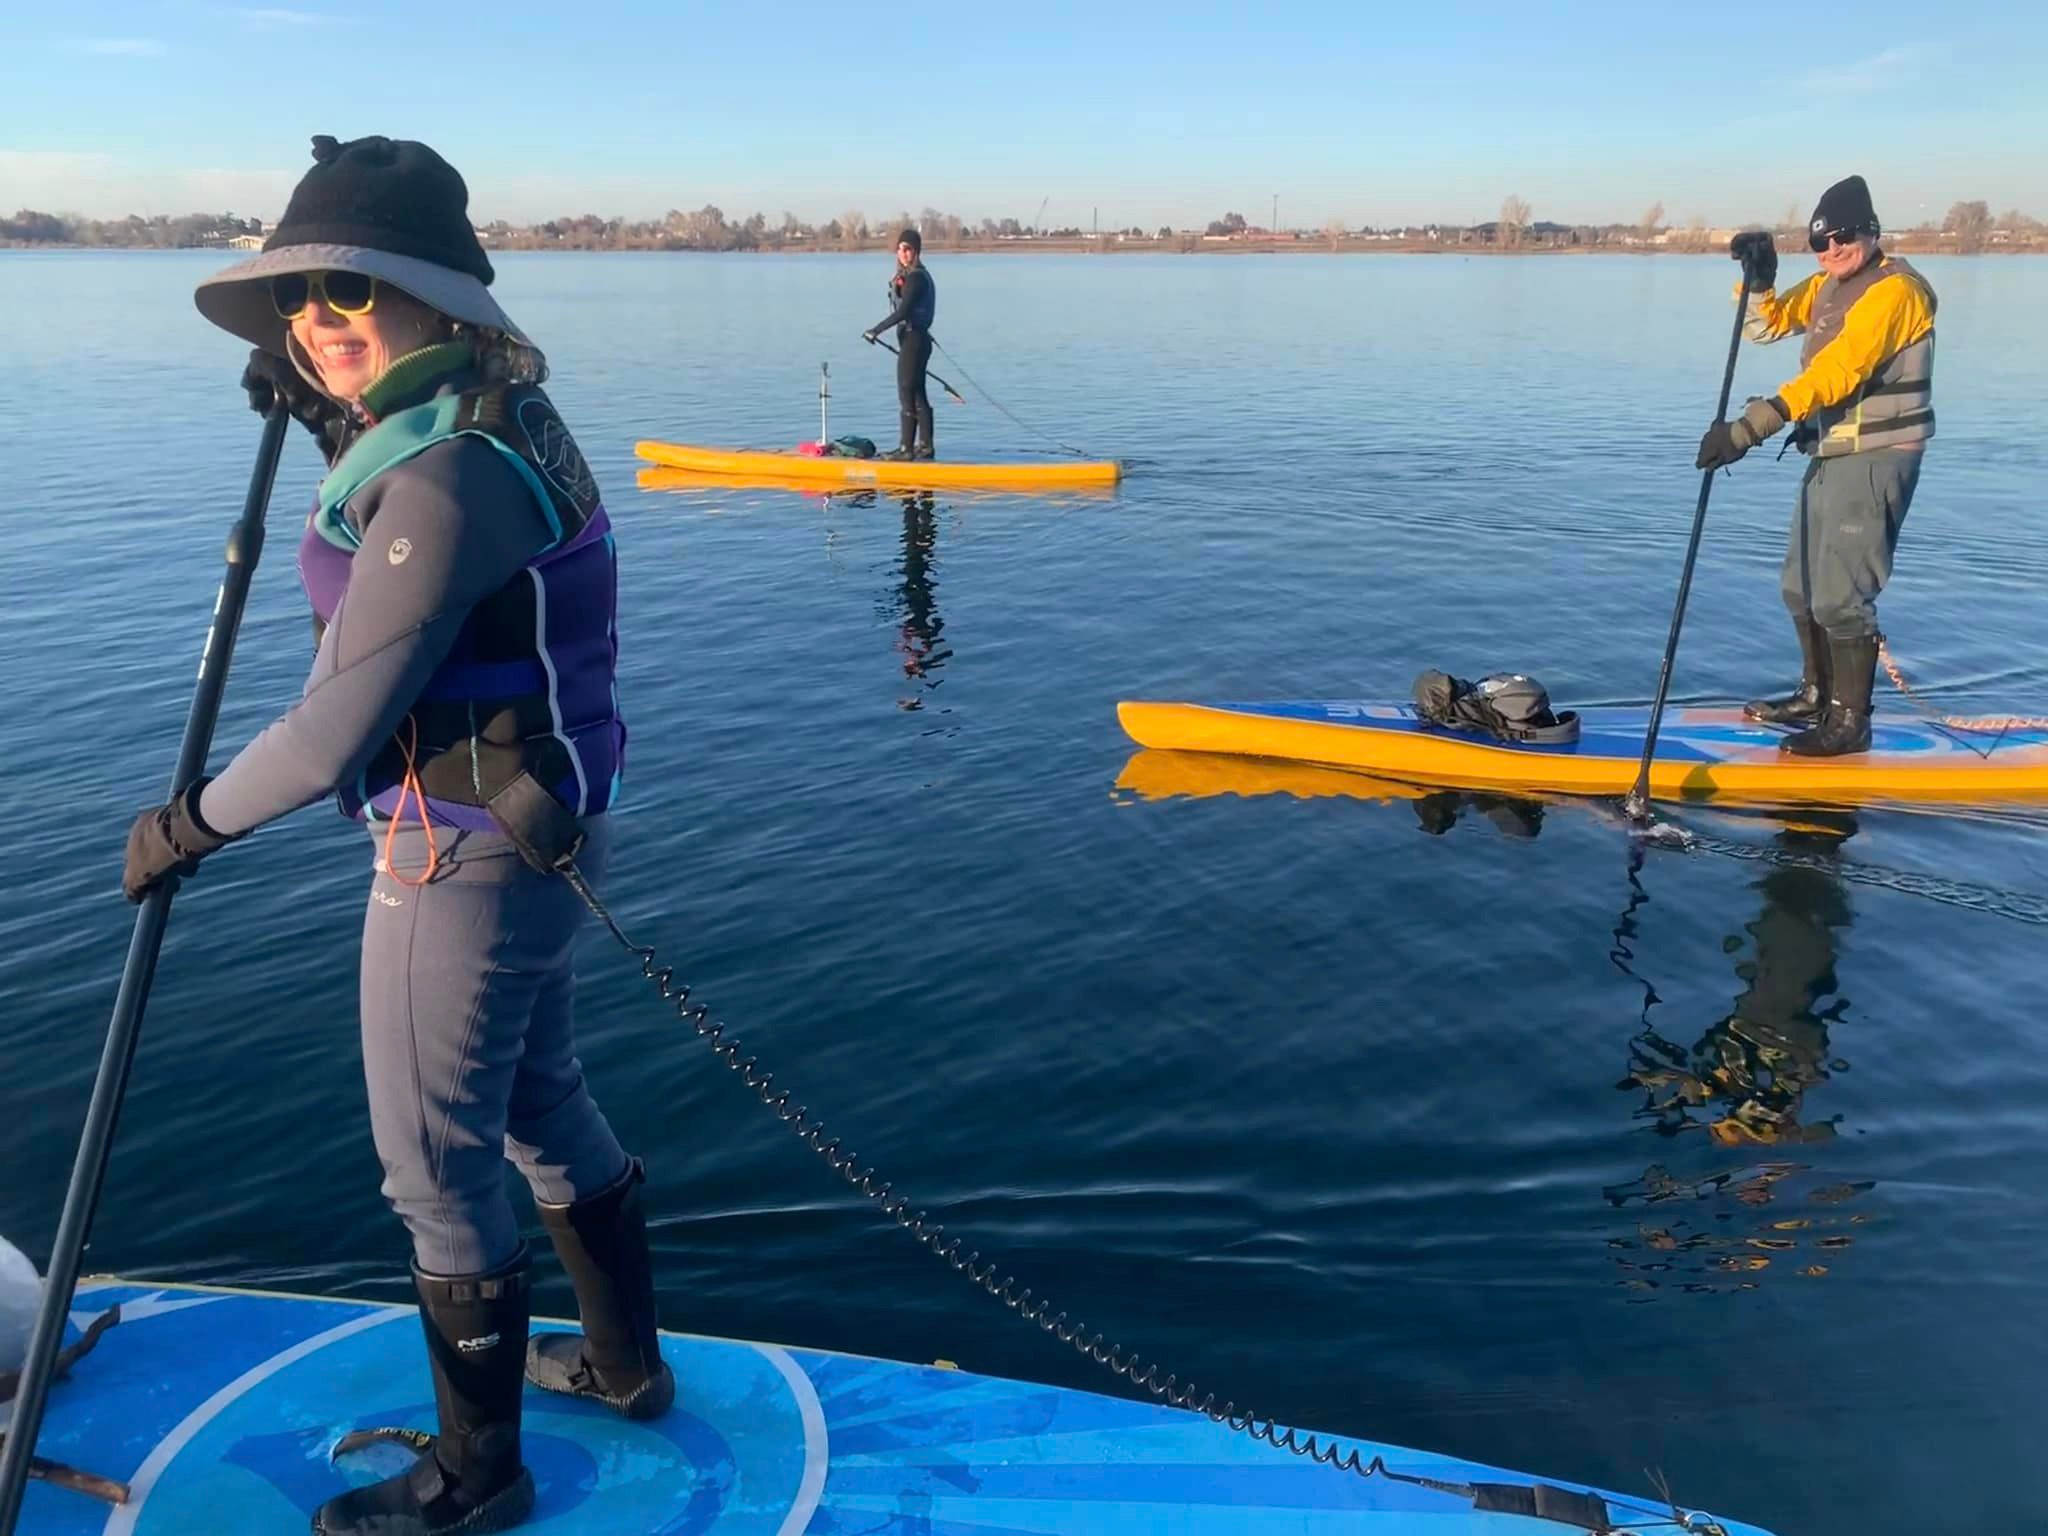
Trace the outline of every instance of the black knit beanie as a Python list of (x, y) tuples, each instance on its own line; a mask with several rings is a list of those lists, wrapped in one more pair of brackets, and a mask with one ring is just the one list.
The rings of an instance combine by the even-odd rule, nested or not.
[(1851, 175), (1829, 187), (1822, 195), (1815, 208), (1809, 228), (1811, 236), (1822, 236), (1831, 233), (1879, 235), (1881, 228), (1866, 183), (1860, 175)]
[(303, 245), (355, 246), (414, 258), (472, 275), (488, 286), (495, 274), (468, 218), (466, 185), (458, 172), (428, 146), (420, 142), (371, 136), (343, 142), (325, 134), (312, 138), (313, 165), (294, 190), (277, 230), (264, 242), (264, 251)]
[(899, 232), (898, 245), (908, 244), (914, 252), (921, 254), (921, 236), (918, 230), (914, 228), (908, 227)]

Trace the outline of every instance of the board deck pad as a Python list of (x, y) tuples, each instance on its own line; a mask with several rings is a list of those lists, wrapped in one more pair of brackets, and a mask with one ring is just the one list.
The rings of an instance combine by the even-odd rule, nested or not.
[[(1270, 1536), (1360, 1532), (1370, 1536), (1559, 1536), (1583, 1526), (1475, 1508), (1472, 1498), (1415, 1483), (1335, 1472), (1183, 1411), (1103, 1395), (845, 1355), (666, 1333), (662, 1347), (679, 1380), (678, 1406), (655, 1423), (633, 1424), (592, 1403), (526, 1392), (523, 1453), (539, 1487), (533, 1536), (854, 1536)], [(20, 1536), (262, 1536), (306, 1532), (313, 1510), (346, 1487), (400, 1471), (410, 1454), (386, 1445), (329, 1463), (335, 1439), (355, 1427), (434, 1424), (430, 1381), (415, 1307), (209, 1288), (94, 1280), (81, 1287), (71, 1315), (74, 1331), (118, 1302), (122, 1318), (51, 1392), (39, 1453), (132, 1486), (131, 1501), (116, 1508), (38, 1481), (29, 1485)], [(1345, 1442), (1399, 1472), (1454, 1484), (1507, 1484), (1511, 1501), (1537, 1478), (1362, 1440)], [(1653, 1495), (1604, 1495), (1617, 1530), (1670, 1531), (1671, 1510)], [(1766, 1536), (1758, 1528), (1723, 1519), (1728, 1536)]]
[[(1566, 745), (1505, 742), (1477, 730), (1450, 729), (1422, 719), (1412, 705), (1377, 701), (1305, 700), (1206, 704), (1130, 701), (1118, 704), (1119, 721), (1132, 740), (1151, 749), (1225, 753), (1354, 768), (1423, 783), (1583, 794), (1625, 795), (1636, 780), (1651, 711), (1640, 706), (1580, 710), (1581, 737)], [(1735, 707), (1668, 708), (1660, 723), (1651, 776), (1652, 794), (1681, 799), (1721, 798), (1782, 803), (1855, 803), (1867, 800), (1934, 801), (2028, 801), (2048, 798), (2048, 730), (1966, 731), (1912, 715), (1877, 715), (1869, 751), (1830, 758), (1801, 757), (1781, 750), (1787, 730), (1750, 721)]]

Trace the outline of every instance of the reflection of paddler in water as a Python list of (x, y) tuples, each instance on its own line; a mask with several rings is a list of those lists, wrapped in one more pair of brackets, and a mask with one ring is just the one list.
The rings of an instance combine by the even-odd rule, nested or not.
[[(1688, 1143), (1714, 1160), (1705, 1167), (1652, 1162), (1636, 1177), (1601, 1190), (1609, 1205), (1630, 1210), (1633, 1232), (1606, 1241), (1633, 1301), (1649, 1301), (1661, 1294), (1755, 1289), (1760, 1270), (1820, 1278), (1870, 1214), (1838, 1209), (1872, 1190), (1871, 1180), (1812, 1182), (1808, 1165), (1764, 1149), (1832, 1138), (1834, 1123), (1808, 1124), (1800, 1118), (1806, 1092), (1843, 1067), (1828, 1057), (1828, 1029), (1846, 1007), (1835, 994), (1836, 933), (1852, 921), (1838, 850), (1856, 828), (1850, 817), (1809, 810), (1766, 846), (1699, 837), (1693, 847), (1765, 863), (1755, 887), (1763, 896), (1762, 910), (1748, 926), (1754, 952), (1737, 962), (1746, 989), (1691, 1050), (1662, 1037), (1650, 1020), (1663, 999), (1635, 967), (1639, 911), (1651, 898), (1640, 876), (1648, 854), (1642, 839), (1631, 840), (1630, 901), (1615, 925), (1611, 962), (1642, 987), (1640, 1027), (1630, 1043), (1629, 1074), (1616, 1086), (1643, 1093), (1638, 1115), (1665, 1136), (1706, 1129)], [(1405, 801), (1425, 831), (1440, 836), (1473, 810), (1510, 838), (1536, 838), (1549, 811), (1595, 808), (1596, 802), (1550, 797), (1534, 800), (1482, 790), (1435, 790), (1344, 769), (1218, 754), (1143, 748), (1126, 761), (1115, 789), (1146, 801), (1284, 795), (1300, 801), (1342, 799), (1389, 805)], [(1705, 1122), (1693, 1111), (1718, 1100), (1719, 1117)]]
[[(944, 622), (936, 607), (933, 573), (937, 533), (935, 505), (932, 495), (926, 492), (902, 496), (903, 526), (898, 594), (901, 618), (897, 644), (905, 677), (920, 682), (927, 692), (943, 681), (935, 675), (953, 653), (943, 642)], [(922, 709), (923, 699), (916, 694), (898, 701), (899, 707), (907, 711)]]
[(1799, 860), (1769, 863), (1754, 884), (1764, 900), (1756, 919), (1745, 926), (1753, 941), (1752, 953), (1737, 963), (1737, 973), (1747, 984), (1729, 1013), (1710, 1027), (1688, 1053), (1647, 1024), (1631, 1046), (1630, 1073), (1621, 1086), (1641, 1086), (1648, 1095), (1640, 1114), (1654, 1119), (1660, 1132), (1673, 1135), (1701, 1124), (1693, 1112), (1714, 1101), (1721, 1112), (1705, 1125), (1714, 1142), (1728, 1146), (1799, 1144), (1832, 1139), (1836, 1122), (1802, 1120), (1805, 1094), (1830, 1076), (1828, 1029), (1847, 1005), (1836, 994), (1836, 934), (1853, 921), (1844, 883), (1827, 865), (1854, 829), (1854, 820), (1843, 816), (1839, 827), (1788, 827), (1773, 840), (1775, 847), (1800, 855)]
[[(1646, 981), (1642, 1028), (1631, 1043), (1629, 1071), (1619, 1086), (1645, 1090), (1641, 1115), (1667, 1136), (1702, 1127), (1721, 1146), (1791, 1145), (1832, 1139), (1834, 1121), (1807, 1123), (1801, 1115), (1806, 1093), (1840, 1067), (1828, 1058), (1828, 1028), (1847, 1005), (1835, 995), (1836, 932), (1853, 921), (1844, 881), (1836, 866), (1841, 845), (1857, 830), (1853, 816), (1814, 809), (1783, 825), (1765, 852), (1772, 853), (1755, 884), (1764, 904), (1748, 928), (1754, 951), (1736, 964), (1746, 989), (1690, 1050), (1661, 1036), (1649, 1016), (1659, 997)], [(1537, 838), (1548, 806), (1538, 799), (1473, 789), (1426, 789), (1347, 770), (1146, 748), (1128, 760), (1116, 786), (1146, 799), (1285, 793), (1301, 799), (1336, 797), (1408, 803), (1423, 831), (1440, 837), (1470, 811), (1510, 838)], [(1617, 926), (1614, 959), (1630, 976), (1636, 910), (1649, 896), (1632, 870), (1630, 907)], [(1712, 1101), (1720, 1112), (1705, 1122), (1695, 1113)]]
[[(1804, 1116), (1806, 1094), (1845, 1065), (1828, 1057), (1829, 1031), (1847, 1005), (1837, 995), (1837, 934), (1853, 920), (1837, 855), (1856, 827), (1853, 819), (1819, 811), (1782, 830), (1762, 852), (1770, 857), (1753, 885), (1764, 900), (1747, 929), (1753, 943), (1725, 942), (1745, 986), (1728, 1014), (1710, 1026), (1690, 1050), (1660, 1035), (1650, 1016), (1663, 999), (1633, 968), (1636, 910), (1649, 898), (1632, 864), (1630, 905), (1615, 928), (1614, 964), (1643, 986), (1642, 1026), (1630, 1043), (1629, 1071), (1616, 1086), (1644, 1094), (1636, 1115), (1668, 1138), (1704, 1128), (1708, 1139), (1687, 1144), (1723, 1150), (1715, 1166), (1652, 1163), (1635, 1179), (1602, 1189), (1609, 1205), (1636, 1211), (1634, 1234), (1607, 1239), (1632, 1301), (1647, 1302), (1660, 1294), (1755, 1289), (1764, 1269), (1813, 1279), (1830, 1273), (1834, 1253), (1854, 1244), (1848, 1229), (1871, 1219), (1869, 1212), (1836, 1209), (1870, 1192), (1870, 1180), (1812, 1183), (1794, 1148), (1833, 1139), (1835, 1119), (1814, 1123)], [(1756, 1213), (1744, 1220), (1733, 1205)]]
[(1539, 835), (1545, 810), (1540, 801), (1479, 791), (1443, 790), (1422, 794), (1412, 801), (1412, 809), (1421, 828), (1432, 835), (1442, 835), (1453, 828), (1464, 811), (1470, 810), (1484, 816), (1504, 835), (1519, 838), (1533, 838)]

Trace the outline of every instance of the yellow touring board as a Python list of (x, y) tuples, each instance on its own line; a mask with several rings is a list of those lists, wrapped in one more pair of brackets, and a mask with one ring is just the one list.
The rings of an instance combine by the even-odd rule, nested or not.
[[(763, 474), (741, 478), (695, 471), (644, 465), (635, 473), (638, 489), (649, 492), (731, 494), (762, 490), (781, 491), (818, 498), (881, 494), (893, 498), (929, 497), (941, 489), (951, 505), (986, 500), (1013, 494), (998, 488), (854, 485)], [(1113, 500), (1118, 491), (1114, 485), (1064, 487), (1036, 493), (1045, 498), (1055, 497), (1063, 504)]]
[(637, 456), (662, 467), (720, 476), (736, 484), (759, 482), (774, 486), (800, 485), (870, 487), (885, 489), (967, 489), (1028, 490), (1112, 486), (1120, 480), (1121, 466), (1115, 461), (964, 463), (930, 460), (891, 460), (721, 449), (643, 440), (634, 445)]
[[(1133, 741), (1146, 748), (1236, 755), (1346, 768), (1421, 784), (1588, 795), (1625, 795), (1635, 783), (1649, 712), (1645, 707), (1581, 710), (1581, 738), (1565, 746), (1510, 743), (1425, 722), (1409, 705), (1352, 701), (1294, 701), (1215, 704), (1127, 701), (1118, 704), (1119, 722)], [(1908, 716), (1874, 722), (1872, 751), (1833, 758), (1803, 758), (1780, 751), (1784, 730), (1751, 722), (1733, 707), (1668, 709), (1661, 724), (1651, 774), (1651, 794), (1666, 801), (1721, 798), (1751, 803), (1853, 804), (1871, 801), (1973, 803), (2048, 800), (2048, 730), (1970, 731)]]

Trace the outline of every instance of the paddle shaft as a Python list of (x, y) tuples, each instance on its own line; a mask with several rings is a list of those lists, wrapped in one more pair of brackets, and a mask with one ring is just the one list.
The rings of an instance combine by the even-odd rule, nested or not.
[[(956, 402), (965, 403), (964, 397), (945, 379), (927, 368), (927, 377), (938, 383)], [(900, 356), (898, 349), (877, 337), (870, 338), (873, 344), (881, 347), (892, 354)]]
[[(1651, 765), (1670, 682), (1679, 637), (1716, 470), (1709, 468), (1703, 474), (1674, 610), (1664, 651), (1654, 703), (1649, 717), (1637, 779), (1623, 805), (1632, 821), (1647, 818)], [(1726, 418), (1750, 289), (1746, 270), (1741, 293), (1738, 299), (1715, 416), (1717, 422)]]
[[(177, 881), (172, 876), (150, 892), (139, 908), (55, 1241), (0, 1463), (0, 1536), (13, 1536), (48, 1391), (106, 1169)], [(197, 682), (170, 791), (174, 797), (199, 776), (208, 756), (245, 603), (264, 540), (264, 521), (290, 416), (279, 406), (266, 418), (242, 513), (226, 540), (226, 566), (202, 653)]]

